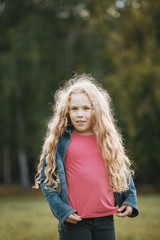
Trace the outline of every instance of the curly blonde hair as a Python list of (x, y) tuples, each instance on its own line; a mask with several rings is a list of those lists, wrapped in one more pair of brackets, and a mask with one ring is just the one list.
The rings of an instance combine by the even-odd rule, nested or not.
[(114, 192), (121, 192), (127, 190), (129, 185), (130, 174), (133, 174), (133, 170), (130, 170), (131, 162), (127, 156), (126, 157), (125, 150), (123, 144), (122, 137), (116, 125), (115, 119), (113, 117), (113, 112), (111, 106), (111, 99), (107, 91), (89, 74), (83, 74), (79, 75), (75, 74), (70, 80), (65, 83), (64, 87), (63, 87), (56, 91), (55, 96), (55, 104), (53, 107), (53, 115), (49, 121), (44, 143), (41, 154), (36, 177), (35, 178), (35, 188), (38, 188), (40, 183), (40, 178), (44, 157), (47, 151), (45, 174), (46, 178), (44, 184), (47, 189), (50, 189), (49, 186), (57, 187), (59, 182), (59, 177), (56, 171), (56, 159), (55, 154), (58, 143), (61, 138), (66, 126), (71, 124), (69, 115), (70, 97), (72, 93), (82, 92), (86, 94), (91, 103), (92, 107), (92, 117), (93, 127), (92, 132), (96, 135), (97, 141), (100, 146), (102, 150), (102, 155), (105, 161), (106, 165), (106, 170), (108, 174), (112, 188)]

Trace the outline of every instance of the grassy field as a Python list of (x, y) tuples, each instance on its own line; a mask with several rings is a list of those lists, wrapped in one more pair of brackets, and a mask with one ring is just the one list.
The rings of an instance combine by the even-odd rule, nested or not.
[[(44, 197), (41, 194), (37, 196), (27, 195), (25, 194), (18, 197), (14, 196), (4, 196), (0, 198), (0, 239), (7, 240), (58, 240), (57, 225), (57, 220), (53, 216)], [(160, 210), (159, 206), (160, 200), (160, 195), (139, 195), (138, 198), (138, 204), (140, 212), (139, 216), (133, 219), (129, 218), (121, 218), (115, 217), (116, 231), (118, 240), (156, 240), (160, 239)]]

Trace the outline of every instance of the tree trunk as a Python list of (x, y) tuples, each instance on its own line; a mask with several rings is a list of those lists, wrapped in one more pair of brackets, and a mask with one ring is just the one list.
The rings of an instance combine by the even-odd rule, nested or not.
[(6, 143), (3, 147), (3, 174), (4, 184), (8, 185), (11, 184), (11, 172), (10, 157), (9, 147)]
[(18, 158), (20, 170), (20, 175), (21, 185), (22, 185), (24, 189), (29, 189), (30, 187), (29, 174), (29, 170), (28, 166), (27, 157), (25, 150), (21, 148), (19, 148), (18, 151)]
[(20, 178), (21, 184), (24, 189), (29, 189), (30, 187), (29, 170), (27, 158), (27, 155), (25, 149), (24, 138), (26, 137), (25, 134), (25, 125), (22, 108), (22, 95), (23, 97), (22, 91), (22, 87), (20, 83), (19, 84), (17, 87), (17, 96), (16, 113), (17, 121), (18, 139), (18, 144), (17, 142), (18, 148), (18, 158), (20, 173)]

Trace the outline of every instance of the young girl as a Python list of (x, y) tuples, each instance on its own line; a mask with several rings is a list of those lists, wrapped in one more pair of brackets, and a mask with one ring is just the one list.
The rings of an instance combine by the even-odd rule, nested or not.
[(37, 174), (35, 181), (35, 188), (40, 186), (48, 202), (52, 212), (59, 221), (58, 228), (60, 240), (112, 240), (116, 239), (115, 229), (113, 217), (114, 213), (121, 218), (127, 216), (134, 217), (138, 215), (136, 191), (131, 174), (130, 166), (131, 164), (128, 158), (125, 154), (121, 136), (116, 127), (115, 121), (113, 117), (110, 105), (111, 101), (110, 96), (92, 76), (85, 74), (80, 75), (76, 75), (66, 83), (64, 87), (58, 90), (55, 95), (55, 99), (54, 114), (50, 120), (48, 125), (48, 129), (44, 143)]

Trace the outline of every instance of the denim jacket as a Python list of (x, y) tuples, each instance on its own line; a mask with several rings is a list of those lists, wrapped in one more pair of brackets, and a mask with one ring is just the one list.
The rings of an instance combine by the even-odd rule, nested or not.
[[(47, 200), (51, 210), (53, 214), (60, 222), (64, 223), (64, 222), (68, 216), (74, 212), (78, 212), (69, 205), (69, 201), (67, 189), (66, 175), (65, 164), (65, 158), (67, 151), (71, 138), (72, 127), (71, 126), (67, 126), (60, 141), (59, 142), (56, 151), (56, 162), (57, 172), (59, 176), (60, 180), (60, 190), (54, 189), (53, 191), (49, 190), (46, 189), (43, 184), (46, 178), (44, 171), (46, 166), (46, 159), (47, 153), (44, 158), (43, 165), (40, 178), (40, 185), (43, 192)], [(138, 215), (137, 202), (136, 191), (133, 180), (131, 175), (130, 180), (130, 184), (129, 189), (124, 192), (120, 193), (114, 193), (115, 198), (116, 202), (119, 207), (124, 204), (128, 205), (132, 207), (133, 207), (133, 211), (130, 217), (134, 217)]]

